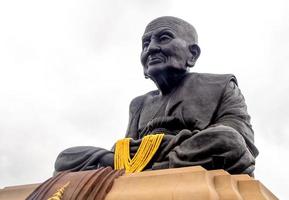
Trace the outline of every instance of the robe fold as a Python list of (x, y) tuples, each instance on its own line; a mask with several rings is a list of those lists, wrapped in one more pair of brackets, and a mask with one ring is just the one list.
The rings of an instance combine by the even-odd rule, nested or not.
[[(151, 109), (152, 98), (159, 96), (159, 91), (153, 91), (132, 100), (129, 110), (129, 122), (126, 137), (132, 138), (131, 143), (131, 157), (135, 153), (141, 141), (141, 138), (148, 134), (153, 134), (161, 132), (165, 134), (162, 144), (152, 161), (145, 169), (158, 169), (189, 166), (196, 165), (200, 165), (208, 169), (213, 169), (222, 168), (231, 173), (244, 173), (252, 175), (254, 170), (256, 156), (258, 155), (258, 151), (254, 144), (254, 134), (250, 122), (250, 118), (244, 98), (238, 86), (235, 76), (228, 74), (217, 74), (189, 73), (182, 81), (175, 90), (165, 98), (157, 109)], [(101, 161), (104, 157), (113, 159), (112, 152), (100, 148), (92, 147), (75, 147), (63, 151), (59, 156), (56, 161), (55, 167), (56, 171), (71, 170), (83, 170), (97, 168), (104, 165)], [(105, 161), (104, 163), (109, 163), (113, 166), (112, 162)]]
[(196, 165), (200, 165), (208, 169), (222, 168), (232, 173), (246, 173), (252, 175), (255, 167), (255, 159), (258, 154), (258, 151), (254, 144), (254, 134), (250, 122), (250, 117), (247, 111), (245, 100), (238, 86), (235, 76), (228, 74), (214, 74), (192, 73), (184, 78), (183, 82), (179, 85), (177, 89), (156, 112), (156, 114), (152, 114), (153, 118), (142, 116), (147, 115), (144, 107), (149, 107), (148, 100), (159, 94), (157, 90), (138, 97), (133, 100), (130, 105), (130, 116), (128, 128), (126, 136), (138, 139), (147, 134), (152, 134), (156, 132), (163, 132), (171, 137), (166, 136), (169, 141), (165, 145), (166, 147), (160, 149), (155, 158), (155, 162), (150, 166), (153, 169), (179, 167)]

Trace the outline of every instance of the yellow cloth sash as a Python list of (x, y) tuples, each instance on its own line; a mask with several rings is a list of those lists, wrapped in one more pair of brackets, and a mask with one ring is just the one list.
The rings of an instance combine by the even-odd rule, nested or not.
[(116, 170), (123, 169), (128, 173), (141, 172), (146, 166), (150, 161), (158, 149), (160, 145), (163, 138), (164, 134), (157, 134), (153, 135), (148, 135), (143, 138), (139, 147), (136, 153), (132, 159), (130, 157), (130, 139), (132, 138), (125, 138), (117, 141), (115, 149), (114, 160), (114, 167)]

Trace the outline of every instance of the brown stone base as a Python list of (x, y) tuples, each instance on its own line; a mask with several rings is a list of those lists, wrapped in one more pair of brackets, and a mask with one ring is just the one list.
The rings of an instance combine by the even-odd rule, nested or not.
[(263, 184), (247, 175), (231, 175), (223, 170), (214, 170), (208, 171), (201, 167), (197, 166), (195, 167), (191, 167), (171, 169), (151, 171), (142, 172), (142, 173), (127, 174), (116, 179), (111, 190), (107, 195), (106, 200), (159, 200), (163, 199), (180, 200), (262, 200), (277, 199)]
[[(231, 175), (223, 170), (214, 170), (208, 171), (201, 167), (197, 166), (193, 167), (189, 167), (172, 169), (149, 171), (131, 174), (126, 174), (116, 179), (112, 188), (104, 200), (170, 200), (248, 200), (273, 200), (277, 199), (262, 183), (247, 175)], [(7, 187), (1, 190), (0, 191), (0, 200), (24, 200), (39, 184), (34, 184), (30, 185)]]
[(28, 184), (30, 185), (25, 185), (15, 186), (5, 187), (4, 189), (0, 189), (0, 200), (23, 200), (39, 186), (41, 184)]

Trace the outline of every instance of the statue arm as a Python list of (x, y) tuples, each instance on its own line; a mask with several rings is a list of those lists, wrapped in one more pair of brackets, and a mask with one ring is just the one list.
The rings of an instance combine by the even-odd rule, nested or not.
[[(66, 149), (59, 154), (55, 162), (55, 175), (59, 172), (68, 170), (71, 171), (78, 171), (94, 169), (105, 166), (109, 166), (113, 167), (114, 163), (114, 146), (111, 151), (102, 148), (89, 146), (77, 146), (79, 147), (74, 147)], [(140, 108), (142, 97), (137, 97), (132, 101), (130, 105), (129, 124), (127, 133), (126, 137), (136, 138), (137, 129), (136, 125), (137, 125), (135, 118)], [(138, 149), (137, 148), (140, 142), (135, 142), (134, 149)]]
[(247, 147), (253, 156), (255, 157), (259, 154), (254, 144), (254, 133), (251, 126), (250, 121), (250, 117), (247, 111), (247, 107), (243, 96), (235, 81), (231, 81), (227, 86), (222, 99), (220, 103), (219, 107), (216, 113), (215, 119), (213, 123), (210, 127), (215, 127), (221, 125), (226, 126), (232, 128), (238, 132), (243, 138), (245, 142)]
[(253, 132), (250, 123), (250, 119), (243, 96), (237, 86), (236, 82), (232, 81), (227, 84), (212, 124), (204, 130), (190, 132), (189, 130), (181, 130), (177, 136), (173, 137), (165, 148), (167, 152), (170, 147), (170, 151), (165, 155), (166, 159), (155, 163), (153, 167), (157, 168), (166, 162), (167, 167), (179, 167), (195, 165), (202, 165), (208, 169), (223, 168), (232, 173), (243, 173), (252, 174), (254, 169), (255, 157), (257, 156), (258, 152), (253, 143)]
[(102, 148), (89, 146), (76, 146), (78, 147), (73, 147), (66, 149), (59, 154), (55, 162), (55, 174), (62, 171), (79, 171), (95, 169), (105, 166), (113, 166), (113, 152)]

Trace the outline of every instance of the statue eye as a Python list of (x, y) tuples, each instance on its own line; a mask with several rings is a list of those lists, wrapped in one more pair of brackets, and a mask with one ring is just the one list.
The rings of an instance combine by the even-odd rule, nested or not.
[(162, 43), (164, 43), (168, 42), (174, 38), (168, 34), (163, 34), (159, 37), (159, 41)]
[(148, 47), (150, 42), (150, 41), (147, 40), (142, 42), (144, 43), (142, 44), (143, 48), (144, 49)]

